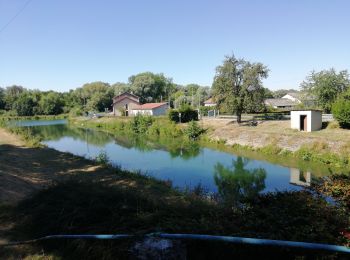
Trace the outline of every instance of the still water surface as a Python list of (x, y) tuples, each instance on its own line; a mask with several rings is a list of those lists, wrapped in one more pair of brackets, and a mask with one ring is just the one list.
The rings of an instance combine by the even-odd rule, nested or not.
[(51, 121), (22, 121), (18, 123), (22, 127), (30, 127), (37, 134), (42, 136), (44, 144), (56, 150), (90, 158), (96, 158), (101, 152), (105, 152), (112, 163), (128, 170), (140, 170), (144, 173), (162, 180), (170, 180), (175, 187), (184, 188), (188, 187), (193, 188), (199, 184), (210, 192), (256, 194), (262, 192), (294, 190), (299, 190), (311, 183), (311, 173), (266, 162), (247, 158), (199, 146), (183, 147), (179, 144), (178, 148), (171, 150), (144, 141), (138, 142), (125, 138), (113, 136), (104, 132), (81, 128), (70, 127), (65, 120), (53, 120)]

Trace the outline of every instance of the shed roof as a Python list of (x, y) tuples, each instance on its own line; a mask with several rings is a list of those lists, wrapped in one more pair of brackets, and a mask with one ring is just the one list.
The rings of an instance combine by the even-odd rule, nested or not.
[(271, 99), (266, 99), (265, 102), (266, 105), (281, 107), (290, 106), (294, 106), (298, 105), (298, 103), (289, 99), (285, 98), (273, 98)]
[(167, 105), (167, 103), (165, 102), (161, 103), (148, 103), (136, 106), (133, 107), (133, 110), (150, 110), (160, 107), (164, 105)]

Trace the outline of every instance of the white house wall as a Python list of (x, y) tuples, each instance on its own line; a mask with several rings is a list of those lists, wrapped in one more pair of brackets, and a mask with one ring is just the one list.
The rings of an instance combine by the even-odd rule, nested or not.
[(132, 115), (136, 116), (137, 114), (144, 115), (153, 115), (153, 113), (152, 109), (148, 109), (144, 110), (146, 109), (141, 110), (133, 109), (131, 112)]

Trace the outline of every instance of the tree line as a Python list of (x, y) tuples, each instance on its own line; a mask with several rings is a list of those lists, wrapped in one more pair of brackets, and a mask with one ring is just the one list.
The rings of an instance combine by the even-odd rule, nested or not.
[[(140, 103), (153, 102), (167, 102), (176, 109), (187, 105), (198, 109), (209, 96), (213, 98), (221, 112), (238, 115), (236, 120), (240, 121), (242, 113), (248, 113), (265, 112), (269, 110), (264, 103), (265, 98), (279, 98), (295, 89), (272, 91), (264, 87), (262, 81), (268, 77), (269, 69), (263, 64), (259, 62), (251, 62), (244, 59), (238, 59), (233, 55), (225, 57), (221, 65), (217, 66), (212, 86), (201, 86), (197, 84), (180, 85), (173, 82), (172, 78), (167, 77), (162, 73), (145, 72), (130, 76), (127, 83), (119, 82), (112, 84), (100, 81), (89, 83), (70, 91), (61, 93), (53, 91), (28, 90), (21, 86), (11, 86), (4, 88), (0, 88), (0, 114), (26, 116), (42, 114), (47, 115), (53, 115), (63, 113), (81, 114), (91, 111), (100, 112), (111, 109), (113, 96), (126, 92), (130, 92), (140, 97)], [(350, 125), (350, 78), (347, 69), (337, 72), (334, 68), (318, 72), (312, 71), (300, 85), (300, 94), (313, 99), (312, 108), (318, 108), (328, 113), (333, 112), (342, 125)]]
[(168, 102), (174, 107), (180, 107), (186, 105), (198, 107), (211, 96), (210, 87), (202, 86), (195, 84), (182, 85), (174, 83), (171, 78), (166, 77), (163, 73), (156, 74), (149, 72), (145, 72), (130, 76), (127, 83), (118, 82), (112, 85), (108, 83), (99, 81), (85, 84), (73, 90), (65, 92), (31, 90), (15, 85), (4, 88), (0, 88), (0, 114), (24, 116), (41, 115), (55, 115), (63, 113), (71, 113), (77, 115), (89, 112), (101, 112), (112, 109), (112, 98), (115, 96), (125, 92), (129, 92), (139, 96), (141, 103), (152, 102)]

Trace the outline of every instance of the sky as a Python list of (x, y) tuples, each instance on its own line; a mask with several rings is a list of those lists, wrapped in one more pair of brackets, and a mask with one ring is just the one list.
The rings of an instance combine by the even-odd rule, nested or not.
[(79, 87), (88, 82), (103, 81), (112, 84), (116, 82), (127, 82), (129, 76), (146, 71), (164, 74), (178, 84), (186, 84), (195, 83), (206, 86), (211, 86), (217, 65), (221, 65), (225, 55), (234, 55), (252, 62), (261, 62), (269, 68), (269, 77), (263, 82), (265, 87), (272, 89), (298, 89), (300, 84), (313, 69), (317, 71), (333, 67), (337, 70), (350, 70), (350, 1), (344, 0), (163, 0), (28, 0), (0, 0), (0, 86), (4, 87), (16, 84), (32, 89), (66, 91)]

